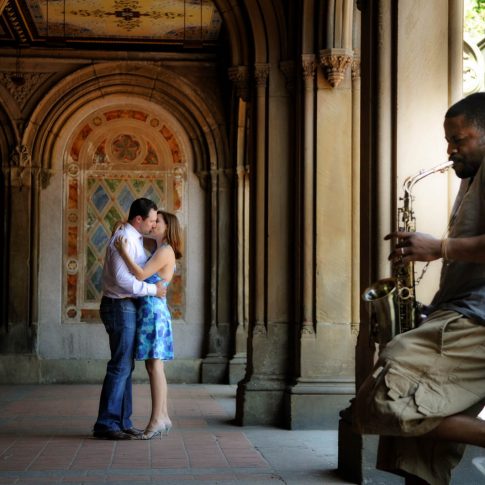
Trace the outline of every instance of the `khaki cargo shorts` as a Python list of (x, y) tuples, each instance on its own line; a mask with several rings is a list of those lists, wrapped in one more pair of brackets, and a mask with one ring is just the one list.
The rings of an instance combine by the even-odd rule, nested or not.
[(359, 389), (354, 408), (354, 418), (358, 431), (365, 434), (376, 434), (394, 436), (417, 436), (427, 433), (436, 427), (444, 417), (462, 412), (485, 399), (485, 326), (479, 325), (455, 312), (440, 310), (432, 314), (424, 324), (413, 330), (397, 336), (382, 351), (374, 371)]

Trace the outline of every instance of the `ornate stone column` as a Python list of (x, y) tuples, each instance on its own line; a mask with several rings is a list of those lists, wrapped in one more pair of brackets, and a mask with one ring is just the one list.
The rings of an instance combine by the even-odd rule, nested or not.
[(232, 176), (229, 170), (212, 168), (210, 172), (211, 227), (210, 304), (210, 324), (208, 336), (208, 353), (202, 363), (202, 383), (222, 383), (227, 382), (228, 363), (228, 351), (230, 336), (231, 293), (230, 242), (229, 228), (230, 210), (230, 191)]
[(246, 157), (247, 108), (248, 94), (248, 83), (249, 79), (247, 66), (237, 66), (229, 69), (229, 77), (233, 84), (235, 97), (234, 108), (236, 112), (237, 123), (236, 130), (236, 175), (237, 179), (236, 188), (237, 193), (236, 212), (237, 267), (236, 312), (236, 328), (234, 346), (234, 354), (229, 365), (229, 383), (234, 384), (243, 379), (246, 371), (247, 355), (248, 321), (249, 298), (248, 287), (249, 262), (248, 258), (249, 252), (249, 217), (248, 213), (249, 203), (249, 186), (248, 169)]
[(352, 263), (352, 311), (351, 318), (352, 334), (357, 335), (359, 329), (361, 293), (360, 288), (360, 181), (360, 149), (361, 91), (360, 56), (354, 54), (351, 66), (352, 92)]
[(9, 161), (2, 166), (5, 185), (4, 189), (8, 197), (8, 205), (10, 221), (7, 234), (8, 266), (8, 309), (6, 329), (9, 338), (0, 338), (0, 352), (5, 353), (13, 352), (22, 353), (32, 353), (36, 330), (35, 325), (36, 313), (34, 304), (35, 300), (37, 257), (36, 245), (37, 237), (36, 221), (37, 203), (36, 195), (39, 189), (40, 169), (32, 165), (32, 157), (29, 148), (21, 144), (14, 147)]
[(303, 285), (303, 296), (301, 338), (314, 336), (314, 269), (315, 265), (314, 258), (314, 178), (315, 174), (314, 145), (314, 114), (315, 92), (315, 72), (316, 66), (314, 54), (302, 54), (302, 64), (304, 84), (304, 112), (303, 116), (304, 128), (303, 159), (303, 239), (302, 247), (303, 257), (303, 269), (302, 273)]
[[(269, 143), (267, 121), (269, 114), (267, 110), (268, 99), (267, 94), (270, 66), (266, 64), (256, 64), (254, 73), (256, 89), (256, 122), (252, 131), (255, 137), (255, 169), (252, 202), (254, 206), (251, 212), (254, 222), (254, 249), (252, 253), (251, 275), (252, 283), (251, 294), (253, 301), (248, 344), (248, 362), (245, 379), (238, 384), (236, 415), (236, 420), (243, 425), (252, 424), (275, 423), (281, 421), (284, 389), (285, 385), (281, 380), (280, 362), (286, 353), (287, 343), (283, 352), (280, 348), (279, 325), (275, 322), (268, 323), (268, 254), (269, 248), (268, 223), (269, 207), (268, 180), (267, 176), (268, 168), (267, 152)], [(277, 133), (279, 140), (282, 133)]]
[(256, 207), (255, 216), (256, 250), (254, 267), (257, 268), (254, 275), (255, 281), (255, 319), (253, 331), (253, 336), (265, 336), (267, 330), (265, 325), (266, 313), (265, 304), (267, 296), (266, 291), (265, 282), (267, 271), (266, 217), (267, 219), (266, 196), (266, 131), (264, 128), (266, 125), (266, 94), (267, 82), (270, 70), (269, 64), (256, 64), (254, 73), (256, 85), (256, 158), (255, 203)]
[(315, 428), (325, 420), (325, 410), (330, 406), (345, 407), (354, 390), (354, 366), (353, 351), (356, 337), (352, 335), (352, 283), (353, 249), (358, 242), (354, 237), (352, 222), (354, 206), (352, 162), (354, 117), (360, 116), (352, 109), (353, 88), (347, 71), (353, 57), (352, 44), (352, 31), (353, 13), (351, 0), (330, 0), (327, 4), (327, 36), (325, 48), (319, 51), (319, 67), (316, 71), (316, 83), (312, 77), (314, 58), (310, 55), (303, 56), (304, 110), (302, 209), (302, 321), (299, 350), (300, 366), (296, 383), (289, 391), (290, 414), (289, 419), (291, 429)]

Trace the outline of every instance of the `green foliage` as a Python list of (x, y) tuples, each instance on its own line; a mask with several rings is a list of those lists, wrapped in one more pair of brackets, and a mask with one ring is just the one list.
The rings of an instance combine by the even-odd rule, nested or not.
[(473, 6), (473, 10), (478, 14), (480, 14), (483, 9), (484, 11), (485, 7), (485, 0), (475, 0), (475, 5)]
[(473, 41), (477, 42), (485, 37), (485, 0), (464, 0), (464, 31)]

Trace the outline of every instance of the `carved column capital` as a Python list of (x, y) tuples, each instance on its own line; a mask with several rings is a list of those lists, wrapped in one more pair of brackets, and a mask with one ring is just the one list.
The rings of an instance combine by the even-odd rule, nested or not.
[(17, 145), (11, 154), (9, 162), (10, 182), (11, 186), (13, 186), (21, 188), (25, 186), (30, 186), (30, 176), (32, 169), (32, 160), (30, 151), (26, 145)]
[(53, 175), (53, 170), (49, 169), (43, 168), (40, 173), (40, 177), (41, 187), (44, 189), (48, 187), (50, 183), (50, 181)]
[(236, 91), (237, 96), (242, 99), (246, 101), (248, 100), (248, 95), (249, 91), (248, 87), (249, 77), (249, 71), (248, 66), (233, 66), (228, 69), (228, 76), (230, 80), (234, 83)]
[(254, 73), (254, 77), (256, 82), (256, 86), (259, 88), (265, 88), (267, 83), (267, 81), (270, 71), (270, 65), (266, 63), (257, 63), (255, 64)]
[(253, 336), (266, 336), (267, 334), (267, 330), (265, 325), (264, 322), (262, 322), (256, 321), (253, 330)]
[(312, 85), (315, 75), (316, 68), (315, 55), (313, 54), (302, 54), (302, 72), (306, 87)]
[(351, 72), (352, 80), (354, 81), (360, 79), (361, 75), (361, 61), (360, 57), (356, 56), (355, 55), (351, 63)]
[(352, 51), (347, 49), (340, 49), (334, 48), (332, 49), (327, 49), (320, 51), (320, 63), (324, 69), (325, 75), (332, 87), (337, 87), (345, 77), (345, 73), (352, 60), (353, 56)]
[(200, 171), (196, 172), (196, 174), (197, 178), (198, 177), (201, 188), (205, 191), (207, 191), (210, 187), (210, 175), (208, 171)]
[(236, 170), (237, 178), (240, 179), (244, 179), (244, 178), (249, 172), (249, 166), (243, 165), (241, 165), (236, 168)]
[(295, 86), (295, 61), (291, 60), (280, 61), (279, 67), (285, 77), (286, 81), (286, 87), (290, 92), (294, 90)]
[(232, 168), (229, 168), (225, 169), (221, 169), (219, 172), (219, 190), (226, 190), (231, 188), (233, 184), (235, 177), (235, 172)]

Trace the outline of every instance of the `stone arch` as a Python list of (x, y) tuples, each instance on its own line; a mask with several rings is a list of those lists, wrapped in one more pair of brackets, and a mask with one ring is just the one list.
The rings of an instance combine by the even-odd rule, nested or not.
[(212, 167), (219, 167), (226, 163), (228, 150), (221, 113), (214, 109), (206, 101), (208, 93), (203, 93), (195, 86), (179, 75), (153, 64), (133, 62), (121, 62), (117, 63), (102, 63), (83, 68), (73, 73), (62, 80), (47, 94), (34, 111), (25, 130), (22, 143), (30, 148), (34, 158), (41, 157), (37, 162), (45, 170), (51, 170), (53, 150), (61, 129), (74, 112), (93, 100), (111, 95), (128, 93), (132, 96), (138, 96), (166, 107), (186, 129), (193, 148), (194, 166), (196, 172), (208, 170)]
[(213, 0), (226, 25), (230, 42), (230, 49), (232, 65), (248, 65), (252, 62), (259, 63), (267, 63), (271, 60), (278, 61), (287, 56), (288, 45), (286, 44), (287, 32), (285, 21), (284, 9), (281, 1), (269, 2), (262, 0), (250, 0), (243, 11), (238, 3), (227, 0)]
[[(21, 142), (29, 147), (36, 165), (44, 175), (43, 190), (37, 186), (32, 196), (38, 200), (39, 213), (35, 223), (37, 236), (34, 252), (44, 256), (38, 260), (39, 274), (33, 276), (39, 279), (39, 299), (35, 307), (39, 309), (38, 355), (48, 358), (60, 358), (64, 354), (76, 358), (89, 352), (92, 358), (102, 357), (106, 349), (96, 343), (104, 341), (101, 326), (71, 324), (97, 322), (95, 301), (91, 298), (93, 306), (78, 298), (73, 305), (64, 292), (69, 292), (69, 274), (77, 272), (86, 254), (77, 253), (75, 258), (65, 257), (64, 250), (70, 238), (62, 228), (68, 221), (59, 201), (59, 196), (66, 202), (66, 171), (65, 158), (69, 147), (85, 120), (92, 119), (94, 113), (104, 113), (109, 107), (127, 105), (129, 109), (142, 108), (160, 113), (162, 118), (167, 119), (177, 135), (187, 164), (203, 183), (207, 180), (206, 174), (223, 170), (230, 164), (222, 110), (217, 99), (175, 72), (155, 64), (142, 62), (107, 62), (87, 66), (69, 75), (52, 88), (33, 112)], [(192, 174), (189, 191), (200, 223), (187, 226), (196, 237), (191, 238), (202, 248), (210, 244), (209, 227), (214, 224), (214, 218), (209, 209), (212, 191), (202, 192), (196, 178)], [(183, 280), (198, 288), (197, 299), (203, 303), (203, 293), (207, 283), (203, 280), (209, 262), (200, 256), (195, 264), (182, 262)], [(179, 331), (189, 333), (189, 327), (203, 334), (205, 305), (195, 305), (198, 309), (190, 310), (197, 318), (182, 318)], [(51, 286), (51, 294), (64, 296), (54, 305), (45, 306), (46, 296), (42, 293), (47, 281)], [(82, 348), (88, 340), (88, 334), (100, 336), (92, 347)], [(83, 271), (74, 290), (77, 295), (83, 294)], [(40, 227), (44, 227), (49, 209), (50, 234), (40, 232)], [(53, 277), (56, 272), (62, 274), (62, 284)], [(79, 206), (80, 221), (88, 220)], [(193, 250), (194, 242), (190, 253), (203, 255), (202, 249), (198, 253)], [(198, 357), (191, 349), (187, 357)], [(79, 228), (76, 238), (81, 242), (81, 233)], [(48, 253), (52, 261), (43, 261)], [(99, 141), (97, 133), (92, 142)], [(197, 336), (197, 343), (204, 337)], [(63, 261), (58, 257), (63, 254)]]

